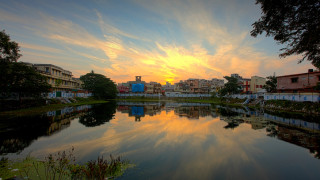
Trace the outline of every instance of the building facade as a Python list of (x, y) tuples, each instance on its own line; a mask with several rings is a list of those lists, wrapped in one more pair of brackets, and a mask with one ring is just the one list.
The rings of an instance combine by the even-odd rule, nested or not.
[(251, 84), (251, 79), (244, 78), (246, 79), (242, 79), (242, 84), (241, 84), (243, 92), (243, 93), (247, 93), (251, 91), (251, 86), (250, 88)]
[(277, 92), (288, 93), (293, 93), (312, 92), (319, 92), (314, 89), (315, 86), (317, 86), (317, 83), (320, 83), (320, 72), (318, 71), (314, 71), (310, 69), (307, 73), (295, 74), (280, 76), (277, 77)]
[(166, 84), (162, 86), (162, 89), (166, 92), (174, 92), (174, 84), (173, 86), (170, 82), (166, 82)]
[(60, 67), (50, 64), (33, 64), (33, 67), (44, 76), (47, 77), (47, 81), (52, 87), (52, 91), (77, 91), (81, 89), (82, 82), (78, 79), (77, 78), (73, 78), (72, 72), (65, 70)]
[(261, 77), (257, 76), (252, 76), (251, 79), (250, 86), (250, 90), (252, 93), (256, 93), (260, 91), (262, 91), (263, 87), (266, 83), (266, 78)]

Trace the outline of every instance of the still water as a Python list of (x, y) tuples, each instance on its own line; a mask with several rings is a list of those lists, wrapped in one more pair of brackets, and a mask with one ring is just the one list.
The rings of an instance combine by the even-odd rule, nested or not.
[(99, 156), (119, 155), (128, 160), (136, 166), (126, 171), (120, 179), (290, 179), (320, 179), (320, 126), (318, 118), (304, 117), (293, 117), (245, 108), (232, 108), (207, 104), (162, 102), (163, 103), (114, 102), (106, 104), (81, 106), (65, 108), (61, 110), (48, 112), (46, 114), (30, 117), (8, 118), (1, 118), (0, 145), (0, 155), (11, 158), (21, 158), (30, 154), (35, 157), (42, 158), (51, 153), (75, 148), (75, 155), (79, 163), (84, 163), (90, 160), (94, 160)]

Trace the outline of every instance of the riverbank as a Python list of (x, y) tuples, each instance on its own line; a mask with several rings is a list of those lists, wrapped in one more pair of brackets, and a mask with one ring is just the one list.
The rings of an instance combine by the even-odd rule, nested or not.
[(320, 115), (320, 103), (308, 102), (298, 102), (283, 100), (268, 100), (270, 101), (265, 101), (264, 104), (263, 108), (267, 109), (268, 111), (275, 112), (285, 112), (294, 113), (305, 114)]
[(39, 114), (44, 113), (48, 111), (57, 110), (65, 107), (76, 106), (84, 105), (97, 104), (106, 103), (109, 101), (101, 100), (97, 100), (93, 98), (77, 98), (75, 101), (75, 102), (70, 103), (62, 104), (58, 101), (53, 102), (50, 104), (42, 106), (27, 108), (15, 110), (7, 111), (0, 112), (0, 117), (3, 116), (22, 116)]
[(158, 98), (130, 97), (132, 98), (120, 99), (115, 99), (118, 101), (131, 101), (138, 102), (136, 101), (148, 102), (146, 101), (152, 102), (167, 101), (197, 103), (208, 103), (212, 104), (232, 106), (237, 107), (246, 106), (252, 108), (263, 108), (271, 112), (281, 112), (295, 114), (299, 114), (320, 115), (320, 104), (312, 102), (299, 102), (284, 100), (278, 100), (260, 101), (258, 104), (257, 101), (252, 101), (247, 104), (243, 104), (246, 99), (230, 98), (217, 98), (219, 97), (211, 98), (201, 98), (203, 99), (195, 98), (163, 98), (159, 100)]

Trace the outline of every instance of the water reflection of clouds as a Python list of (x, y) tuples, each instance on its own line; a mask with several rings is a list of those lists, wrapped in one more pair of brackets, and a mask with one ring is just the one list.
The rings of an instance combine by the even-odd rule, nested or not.
[[(239, 179), (248, 177), (248, 173), (252, 174), (252, 178), (263, 177), (274, 177), (269, 174), (273, 169), (273, 163), (283, 165), (283, 157), (290, 158), (289, 162), (296, 163), (302, 159), (294, 158), (296, 154), (305, 151), (303, 148), (287, 143), (282, 143), (266, 136), (267, 134), (265, 126), (257, 130), (253, 130), (252, 124), (260, 122), (264, 122), (255, 117), (233, 116), (229, 118), (234, 119), (242, 118), (243, 123), (233, 129), (227, 129), (223, 128), (228, 124), (228, 117), (211, 116), (212, 110), (207, 107), (203, 108), (197, 107), (190, 110), (199, 110), (199, 115), (197, 120), (191, 120), (192, 116), (179, 116), (178, 112), (175, 108), (167, 109), (162, 109), (157, 107), (151, 108), (144, 108), (144, 116), (141, 122), (135, 122), (135, 116), (130, 115), (130, 107), (122, 107), (115, 114), (114, 118), (106, 123), (99, 126), (91, 127), (85, 127), (76, 120), (73, 120), (71, 126), (66, 130), (52, 136), (40, 139), (32, 145), (33, 155), (45, 155), (50, 153), (64, 150), (74, 146), (78, 160), (82, 162), (95, 159), (100, 155), (108, 156), (109, 154), (120, 155), (129, 160), (138, 164), (139, 168), (144, 171), (146, 177), (154, 178), (153, 175), (157, 174), (157, 178), (179, 179), (184, 178), (190, 179), (194, 178), (199, 179), (225, 178)], [(279, 137), (290, 142), (290, 139), (295, 139), (294, 132), (288, 128), (284, 127), (276, 129)], [(187, 113), (186, 109), (190, 109), (183, 107), (183, 113)], [(306, 157), (303, 155), (299, 154), (300, 157)]]

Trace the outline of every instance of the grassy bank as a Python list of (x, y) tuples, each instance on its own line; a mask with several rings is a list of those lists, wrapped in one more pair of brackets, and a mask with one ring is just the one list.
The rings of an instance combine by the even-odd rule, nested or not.
[(174, 100), (167, 99), (151, 98), (137, 97), (133, 97), (131, 98), (127, 98), (115, 99), (113, 100), (120, 101), (137, 102), (157, 102), (162, 101), (166, 102), (168, 101), (172, 101)]
[(24, 109), (20, 109), (11, 111), (6, 111), (0, 112), (0, 116), (21, 116), (38, 114), (47, 112), (48, 111), (57, 110), (65, 107), (76, 106), (82, 105), (93, 104), (107, 103), (109, 101), (102, 100), (98, 100), (91, 98), (78, 98), (77, 97), (76, 102), (64, 104), (59, 104), (58, 102), (54, 102), (54, 104), (52, 104), (36, 107), (28, 108)]

